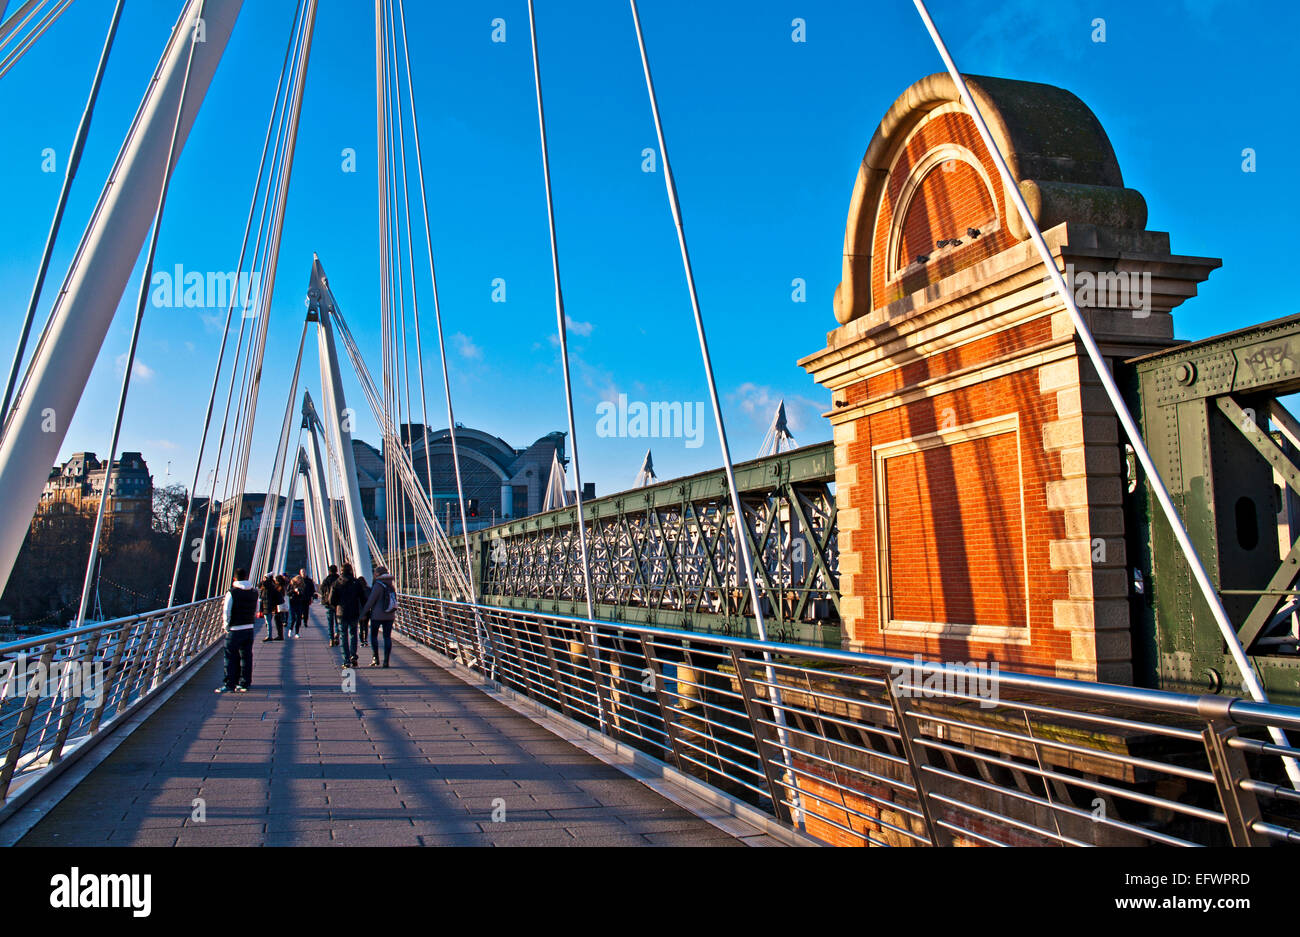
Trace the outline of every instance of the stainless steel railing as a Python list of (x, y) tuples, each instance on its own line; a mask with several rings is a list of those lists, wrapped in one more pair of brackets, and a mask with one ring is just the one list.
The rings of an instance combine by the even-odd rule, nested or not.
[(221, 597), (0, 645), (0, 804), (88, 740), (111, 727), (118, 718), (159, 689), (169, 677), (207, 649), (222, 635)]
[(404, 594), (399, 602), (398, 630), (552, 709), (661, 760), (828, 843), (859, 845), (1232, 845), (1300, 844), (1300, 795), (1287, 784), (1283, 758), (1300, 758), (1300, 750), (1271, 743), (1269, 726), (1300, 733), (1300, 708), (1032, 676), (970, 666), (900, 659), (468, 604)]

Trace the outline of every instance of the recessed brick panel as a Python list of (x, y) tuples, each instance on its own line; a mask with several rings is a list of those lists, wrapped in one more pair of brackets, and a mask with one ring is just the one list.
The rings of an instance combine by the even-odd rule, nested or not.
[(886, 540), (893, 620), (1021, 628), (1027, 626), (1020, 472), (1017, 433), (1005, 432), (992, 436), (965, 440), (892, 456), (882, 463), (887, 507)]
[[(859, 471), (858, 482), (844, 496), (839, 507), (859, 510), (863, 523), (852, 529), (841, 528), (841, 552), (861, 554), (861, 570), (841, 578), (841, 594), (864, 597), (863, 615), (850, 623), (850, 641), (864, 650), (906, 657), (916, 653), (935, 660), (997, 659), (1010, 669), (1055, 674), (1057, 661), (1073, 657), (1069, 633), (1055, 627), (1053, 601), (1070, 597), (1067, 571), (1051, 569), (1050, 544), (1065, 537), (1063, 512), (1047, 508), (1047, 484), (1061, 479), (1058, 454), (1043, 449), (1043, 425), (1057, 420), (1056, 395), (1040, 393), (1038, 369), (1027, 369), (857, 418), (846, 458), (859, 466), (874, 465), (873, 448), (1015, 413), (1019, 422), (1019, 465), (1014, 465), (1007, 455), (1013, 435), (985, 437), (980, 445), (934, 450), (913, 474), (928, 480), (929, 491), (913, 480), (909, 493), (900, 470), (897, 491), (890, 491), (892, 537), (912, 551), (909, 562), (952, 565), (940, 575), (969, 577), (973, 597), (963, 607), (954, 587), (946, 592), (942, 583), (925, 584), (926, 573), (907, 569), (907, 562), (895, 561), (894, 601), (914, 613), (931, 604), (949, 616), (1028, 628), (1028, 644), (892, 632), (880, 618), (875, 472)], [(936, 507), (907, 508), (924, 494), (944, 496), (946, 508), (957, 503), (962, 525)], [(912, 541), (923, 532), (935, 533), (937, 528), (947, 530), (946, 542), (918, 548)], [(1025, 533), (1021, 553), (1008, 546), (1010, 528), (1021, 523), (1022, 512)], [(1013, 513), (1008, 498), (1024, 498)], [(946, 477), (949, 491), (935, 490)]]

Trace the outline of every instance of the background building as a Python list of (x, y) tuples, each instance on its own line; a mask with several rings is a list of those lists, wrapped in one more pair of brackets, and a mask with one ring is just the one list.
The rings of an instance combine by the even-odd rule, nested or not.
[[(108, 466), (91, 452), (78, 452), (62, 465), (52, 468), (36, 513), (36, 519), (50, 519), (69, 514), (87, 514), (94, 516), (98, 510)], [(125, 452), (113, 464), (105, 520), (105, 527), (127, 525), (147, 527), (151, 522), (153, 497), (153, 480), (141, 452)]]
[[(497, 436), (458, 424), (456, 436), (470, 531), (541, 512), (553, 463), (557, 459), (566, 467), (565, 433), (557, 431), (546, 434), (524, 448), (516, 448)], [(427, 429), (428, 452), (426, 457), (426, 426), (411, 423), (401, 425), (401, 439), (422, 487), (431, 491), (433, 507), (440, 521), (452, 535), (462, 532), (450, 433), (447, 429)], [(356, 438), (352, 443), (363, 515), (380, 547), (387, 548), (387, 501), (383, 452)], [(409, 503), (405, 505), (404, 526), (413, 543), (420, 535)], [(594, 497), (595, 485), (588, 485), (583, 497)]]

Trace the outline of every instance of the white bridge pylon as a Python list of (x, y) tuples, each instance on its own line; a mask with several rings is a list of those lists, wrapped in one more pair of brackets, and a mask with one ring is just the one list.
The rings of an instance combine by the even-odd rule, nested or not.
[(373, 578), (371, 551), (365, 532), (365, 521), (360, 496), (351, 433), (354, 423), (354, 413), (347, 406), (342, 383), (331, 318), (337, 311), (337, 305), (318, 257), (314, 256), (308, 291), (308, 321), (316, 321), (318, 328), (318, 345), (321, 367), (321, 387), (325, 405), (321, 419), (326, 431), (327, 444), (334, 442), (344, 489), (345, 532), (355, 574), (369, 581)]
[[(284, 572), (298, 474), (309, 474), (308, 498), (304, 513), (310, 517), (318, 542), (307, 551), (325, 553), (325, 563), (316, 557), (317, 569), (332, 563), (350, 562), (356, 575), (370, 581), (374, 573), (369, 533), (363, 513), (352, 444), (353, 411), (348, 408), (339, 370), (339, 360), (330, 319), (337, 309), (319, 260), (314, 260), (308, 292), (308, 310), (305, 329), (315, 322), (321, 374), (321, 390), (325, 403), (323, 414), (315, 408), (309, 393), (304, 391), (299, 428), (308, 435), (307, 445), (294, 447), (287, 499), (281, 509), (277, 502), (284, 469), (290, 455), (292, 401), (297, 392), (297, 368), (265, 503), (251, 570), (257, 579), (269, 572)], [(317, 431), (325, 436), (325, 450), (336, 472), (337, 487), (332, 496)], [(274, 551), (262, 547), (269, 544), (279, 517), (283, 518)], [(341, 508), (341, 530), (335, 534), (335, 507)]]
[[(171, 173), (168, 158), (174, 128), (176, 159), (182, 149), (242, 7), (242, 0), (190, 0), (176, 25), (120, 151), (61, 288), (59, 298), (32, 360), (0, 439), (0, 491), (4, 492), (7, 508), (0, 520), (0, 592), (5, 588), (54, 463), (154, 219), (161, 181)], [(200, 13), (203, 20), (204, 41), (191, 42)], [(183, 84), (189, 104), (176, 116)]]

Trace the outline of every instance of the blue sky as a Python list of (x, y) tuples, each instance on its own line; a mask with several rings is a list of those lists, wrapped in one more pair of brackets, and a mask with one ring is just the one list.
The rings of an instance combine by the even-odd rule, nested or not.
[[(734, 455), (754, 456), (778, 398), (785, 398), (800, 443), (829, 439), (828, 396), (794, 362), (824, 345), (840, 270), (845, 215), (858, 164), (881, 114), (911, 82), (942, 67), (911, 3), (813, 0), (644, 0), (640, 6)], [(1073, 90), (1096, 112), (1115, 146), (1127, 184), (1145, 194), (1152, 230), (1170, 231), (1175, 253), (1221, 257), (1225, 264), (1175, 316), (1178, 337), (1197, 338), (1292, 313), (1296, 302), (1278, 285), (1279, 253), (1299, 203), (1291, 161), (1300, 133), (1281, 107), (1300, 15), (1285, 4), (1060, 2), (980, 4), (935, 0), (929, 6), (963, 71), (1046, 82)], [(708, 400), (662, 174), (642, 172), (642, 151), (656, 143), (630, 13), (614, 0), (537, 0), (547, 112), (584, 478), (604, 493), (630, 486), (647, 444), (664, 479), (720, 464), (712, 422), (698, 449), (679, 439), (597, 438), (597, 406), (620, 393), (644, 402)], [(526, 11), (524, 0), (408, 1), (408, 20), (457, 420), (522, 445), (565, 426)], [(373, 6), (364, 0), (321, 0), (273, 305), (268, 352), (248, 488), (265, 489), (290, 378), (312, 254), (318, 252), (374, 374), (380, 369)], [(293, 5), (292, 0), (248, 0), (176, 172), (157, 256), (157, 270), (233, 270)], [(80, 0), (0, 84), (0, 173), (6, 193), (0, 240), (0, 336), (15, 337), (112, 5), (111, 0)], [(143, 450), (159, 482), (189, 481), (220, 335), (210, 310), (149, 308), (120, 448)], [(179, 0), (130, 0), (127, 7), (38, 315), (43, 321), (180, 6)], [(141, 262), (62, 450), (107, 451)], [(431, 309), (423, 306), (430, 423), (446, 425)], [(358, 385), (349, 374), (344, 381), (363, 440), (378, 441)], [(58, 173), (42, 173), (42, 150), (58, 153)], [(492, 20), (506, 20), (506, 43), (491, 42)], [(1240, 170), (1245, 147), (1257, 151), (1257, 172)], [(791, 302), (793, 279), (806, 280), (807, 302)], [(806, 43), (790, 41), (794, 18), (806, 20)], [(491, 302), (495, 278), (506, 280), (506, 303)], [(343, 172), (344, 148), (356, 150), (357, 172)], [(1106, 43), (1091, 41), (1096, 18), (1105, 19)], [(310, 388), (319, 382), (313, 354), (304, 369)]]

